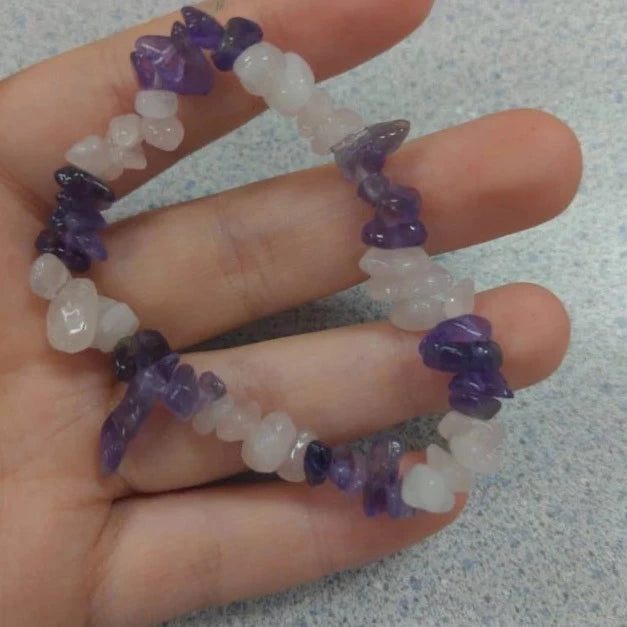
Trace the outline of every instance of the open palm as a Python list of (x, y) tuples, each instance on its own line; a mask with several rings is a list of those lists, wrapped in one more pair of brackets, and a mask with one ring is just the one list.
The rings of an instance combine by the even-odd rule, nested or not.
[[(418, 541), (451, 522), (463, 503), (448, 515), (424, 515), (414, 520), (365, 519), (358, 503), (325, 486), (316, 490), (284, 483), (206, 486), (243, 470), (238, 446), (200, 437), (184, 425), (156, 413), (132, 445), (118, 476), (100, 479), (97, 447), (99, 428), (118, 395), (109, 358), (93, 351), (74, 356), (53, 352), (45, 338), (45, 303), (29, 293), (26, 277), (34, 255), (33, 240), (51, 210), (55, 187), (52, 175), (67, 148), (86, 134), (102, 131), (110, 117), (132, 111), (136, 83), (127, 56), (139, 34), (168, 32), (174, 15), (40, 64), (0, 83), (0, 529), (0, 621), (4, 625), (145, 624), (211, 604), (266, 593), (371, 560)], [(145, 326), (161, 329), (174, 348), (187, 346), (258, 318), (343, 289), (362, 280), (356, 263), (363, 251), (358, 234), (368, 210), (331, 166), (269, 180), (139, 217), (109, 229), (106, 238), (111, 260), (91, 272), (101, 294), (129, 303)], [(578, 143), (568, 128), (547, 114), (512, 110), (407, 143), (389, 162), (394, 178), (422, 190), (430, 253), (444, 252), (527, 228), (558, 214), (570, 201), (579, 183), (581, 167)], [(235, 395), (244, 392), (259, 401), (264, 411), (286, 409), (298, 426), (310, 426), (329, 442), (349, 440), (446, 405), (446, 377), (426, 370), (416, 355), (417, 338), (382, 321), (188, 357), (195, 367), (217, 371)], [(244, 15), (261, 23), (273, 43), (307, 57), (319, 78), (341, 72), (392, 45), (418, 25), (430, 9), (430, 0), (396, 0), (386, 3), (362, 0), (233, 0), (217, 16)], [(517, 283), (478, 295), (477, 312), (489, 318), (506, 357), (504, 372), (514, 387), (527, 386), (548, 376), (560, 363), (568, 343), (569, 322), (558, 299), (538, 286)], [(116, 189), (119, 197), (185, 156), (261, 112), (261, 102), (244, 94), (234, 78), (222, 75), (210, 97), (180, 99), (187, 140), (176, 154), (149, 153), (150, 170), (124, 177)], [(320, 37), (342, 42), (342, 49), (321, 45)]]

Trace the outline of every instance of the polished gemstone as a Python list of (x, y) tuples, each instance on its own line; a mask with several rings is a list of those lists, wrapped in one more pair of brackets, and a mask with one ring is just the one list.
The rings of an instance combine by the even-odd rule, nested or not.
[(182, 364), (177, 367), (169, 381), (163, 400), (170, 411), (179, 419), (186, 420), (190, 418), (197, 409), (199, 398), (199, 389), (197, 376), (192, 366), (188, 364)]
[(224, 33), (224, 29), (220, 23), (214, 18), (206, 13), (192, 6), (185, 6), (181, 10), (191, 41), (202, 48), (208, 50), (216, 50), (222, 40)]
[(216, 51), (211, 55), (216, 68), (222, 71), (231, 71), (238, 57), (249, 47), (260, 42), (263, 37), (263, 32), (259, 25), (252, 21), (241, 17), (230, 18), (225, 27), (225, 31)]
[(56, 295), (71, 278), (70, 272), (58, 257), (49, 253), (45, 253), (37, 258), (33, 263), (29, 275), (29, 283), (32, 291), (37, 295), (47, 300), (52, 300)]
[(443, 343), (427, 342), (423, 339), (420, 345), (420, 353), (426, 366), (438, 370), (446, 372), (455, 372), (482, 371), (493, 372), (498, 370), (502, 364), (502, 354), (498, 345), (493, 341), (471, 342), (453, 342)]
[(427, 240), (427, 232), (423, 224), (417, 218), (411, 222), (389, 226), (385, 224), (377, 217), (364, 225), (362, 232), (362, 242), (368, 246), (376, 247), (384, 249), (393, 249), (420, 246)]
[(308, 446), (304, 458), (304, 468), (307, 481), (312, 486), (318, 485), (324, 482), (328, 475), (332, 460), (332, 451), (330, 447), (318, 440), (314, 440)]

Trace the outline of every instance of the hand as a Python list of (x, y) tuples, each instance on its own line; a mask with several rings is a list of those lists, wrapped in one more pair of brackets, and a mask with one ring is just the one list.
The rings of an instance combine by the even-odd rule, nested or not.
[[(52, 175), (69, 145), (92, 132), (103, 132), (110, 117), (132, 111), (136, 82), (127, 56), (139, 34), (165, 33), (177, 17), (172, 15), (42, 63), (0, 83), (0, 279), (2, 287), (0, 361), (0, 608), (3, 625), (143, 624), (163, 620), (199, 607), (267, 593), (363, 563), (419, 541), (453, 521), (462, 505), (461, 497), (453, 513), (400, 521), (364, 518), (359, 503), (328, 486), (315, 489), (281, 482), (203, 487), (243, 470), (238, 447), (198, 436), (188, 427), (158, 412), (132, 444), (119, 474), (103, 481), (99, 476), (97, 447), (99, 430), (116, 396), (110, 357), (91, 351), (73, 356), (53, 352), (44, 336), (46, 303), (31, 295), (25, 279), (34, 256), (33, 241), (51, 209), (56, 188)], [(100, 293), (129, 303), (145, 326), (160, 329), (176, 348), (187, 346), (253, 320), (338, 291), (363, 280), (356, 263), (363, 252), (358, 233), (369, 212), (332, 165), (273, 179), (135, 218), (110, 229), (105, 236), (111, 260), (91, 271)], [(581, 170), (579, 146), (570, 130), (550, 115), (530, 110), (501, 113), (410, 142), (390, 160), (390, 175), (422, 190), (430, 253), (448, 251), (524, 229), (550, 218), (566, 207), (577, 189)], [(445, 409), (447, 377), (426, 370), (416, 356), (418, 337), (381, 321), (189, 357), (199, 369), (214, 369), (236, 393), (242, 390), (260, 402), (264, 410), (286, 409), (299, 425), (312, 427), (328, 442), (344, 441), (382, 429), (423, 412)], [(232, 2), (216, 14), (222, 19), (238, 13), (261, 23), (271, 42), (302, 54), (312, 64), (319, 79), (343, 71), (394, 44), (422, 22), (430, 7), (429, 0), (346, 0), (340, 2), (263, 0)], [(479, 295), (476, 310), (491, 320), (505, 356), (504, 373), (514, 387), (526, 387), (548, 376), (559, 365), (568, 344), (569, 323), (561, 304), (546, 289), (515, 283)], [(186, 141), (176, 154), (149, 152), (150, 170), (125, 176), (115, 188), (120, 197), (173, 163), (261, 112), (261, 100), (248, 98), (234, 77), (221, 75), (211, 96), (181, 99)]]

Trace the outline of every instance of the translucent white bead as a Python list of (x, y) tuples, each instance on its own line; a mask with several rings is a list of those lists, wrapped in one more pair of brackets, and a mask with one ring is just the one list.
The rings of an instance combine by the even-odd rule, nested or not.
[(442, 473), (450, 489), (454, 492), (469, 492), (474, 483), (472, 472), (462, 466), (453, 458), (451, 454), (435, 444), (432, 444), (427, 447), (426, 453), (428, 466)]
[(211, 404), (209, 404), (193, 415), (191, 423), (192, 423), (192, 427), (196, 433), (202, 436), (205, 436), (211, 433), (215, 429), (216, 425), (215, 417), (211, 410)]
[(249, 47), (236, 59), (233, 69), (245, 90), (256, 96), (264, 96), (276, 90), (279, 82), (285, 71), (286, 60), (282, 51), (272, 44), (266, 42), (262, 42)]
[(475, 288), (473, 279), (463, 279), (456, 284), (446, 295), (444, 302), (444, 313), (447, 319), (457, 317), (463, 315), (472, 313), (474, 308)]
[(364, 128), (364, 121), (360, 114), (348, 108), (343, 108), (332, 112), (320, 127), (316, 129), (311, 145), (312, 150), (315, 154), (324, 155), (331, 152), (331, 147), (339, 143), (348, 136), (357, 132)]
[(88, 279), (72, 279), (67, 282), (50, 303), (47, 314), (47, 336), (52, 347), (60, 351), (71, 353), (77, 353), (90, 347), (97, 331), (98, 313), (98, 295), (94, 283)]
[(429, 257), (422, 247), (413, 247), (389, 250), (371, 247), (364, 255), (359, 262), (360, 269), (367, 274), (373, 277), (402, 277), (426, 267), (429, 260)]
[(96, 334), (91, 346), (98, 349), (103, 352), (111, 352), (119, 340), (123, 338), (134, 334), (139, 327), (139, 320), (130, 307), (126, 304), (103, 296), (99, 296), (99, 302), (98, 321)]
[(327, 90), (319, 88), (314, 88), (308, 101), (298, 112), (297, 117), (297, 123), (299, 132), (303, 137), (308, 138), (313, 137), (316, 131), (328, 118), (332, 114), (333, 108), (333, 102)]
[(147, 143), (161, 150), (168, 151), (175, 151), (181, 144), (184, 137), (184, 130), (182, 122), (176, 116), (164, 119), (158, 119), (142, 118), (142, 133), (144, 138)]
[(258, 425), (261, 419), (261, 409), (257, 402), (252, 401), (245, 404), (237, 404), (227, 412), (217, 421), (216, 432), (217, 437), (222, 441), (231, 442), (245, 440), (248, 436), (253, 428)]
[(118, 147), (113, 147), (113, 152), (116, 160), (122, 165), (124, 169), (142, 170), (147, 167), (147, 159), (141, 145), (126, 150)]
[(399, 300), (395, 305), (390, 313), (390, 321), (397, 327), (406, 331), (418, 331), (432, 328), (444, 319), (442, 302), (432, 298), (417, 298), (413, 299)]
[(105, 173), (109, 171), (113, 164), (113, 155), (109, 143), (99, 136), (91, 135), (77, 143), (68, 150), (65, 156), (66, 160), (71, 164), (86, 171), (96, 177), (103, 178)]
[(136, 94), (135, 105), (135, 109), (139, 115), (145, 118), (158, 119), (165, 119), (173, 117), (177, 114), (178, 108), (178, 97), (176, 93), (165, 90), (141, 90)]
[(229, 393), (222, 397), (211, 404), (205, 407), (194, 415), (192, 419), (192, 428), (200, 435), (206, 435), (212, 432), (216, 427), (219, 421), (233, 409), (235, 404), (234, 400)]
[(282, 479), (292, 482), (301, 482), (305, 480), (304, 459), (307, 448), (310, 442), (318, 439), (318, 436), (312, 431), (305, 430), (299, 433), (292, 449), (288, 456), (278, 469), (278, 474)]
[(372, 277), (363, 284), (367, 294), (371, 300), (379, 302), (395, 302), (403, 298), (404, 294), (403, 287), (403, 282), (396, 277)]
[(275, 412), (268, 415), (257, 425), (251, 431), (242, 446), (242, 459), (253, 471), (266, 473), (274, 472), (278, 469), (289, 454), (296, 439), (296, 429), (289, 415), (284, 412)]
[(503, 430), (501, 425), (493, 420), (487, 422), (475, 420), (471, 429), (462, 434), (452, 435), (449, 441), (449, 446), (453, 457), (461, 465), (477, 473), (490, 473), (495, 472), (500, 468), (501, 462), (500, 455), (496, 449), (503, 439)]
[(107, 170), (101, 174), (101, 178), (106, 181), (113, 181), (118, 179), (123, 174), (124, 170), (123, 160), (118, 153), (116, 153), (115, 149), (112, 149), (112, 160), (111, 164)]
[(442, 513), (450, 511), (455, 504), (454, 495), (442, 473), (424, 464), (415, 464), (402, 479), (401, 496), (404, 502), (412, 507), (434, 513)]
[(139, 115), (132, 113), (114, 117), (110, 122), (107, 135), (107, 140), (112, 145), (127, 150), (134, 148), (140, 145), (142, 140), (141, 123), (141, 119)]
[(407, 298), (414, 296), (430, 296), (441, 295), (448, 292), (453, 282), (452, 276), (448, 270), (438, 264), (430, 263), (410, 275), (407, 279), (404, 290)]
[(46, 253), (37, 258), (32, 264), (29, 276), (29, 282), (32, 292), (44, 299), (51, 300), (67, 282), (71, 279), (71, 275), (69, 271), (59, 258), (52, 254)]
[(291, 116), (296, 115), (301, 108), (306, 104), (311, 95), (315, 81), (313, 72), (307, 62), (299, 55), (289, 51), (285, 56), (285, 67), (276, 87), (266, 95), (266, 101), (269, 107), (284, 115)]
[(437, 428), (438, 432), (444, 439), (449, 440), (454, 435), (460, 435), (469, 431), (473, 425), (473, 419), (455, 410), (450, 410), (440, 421)]

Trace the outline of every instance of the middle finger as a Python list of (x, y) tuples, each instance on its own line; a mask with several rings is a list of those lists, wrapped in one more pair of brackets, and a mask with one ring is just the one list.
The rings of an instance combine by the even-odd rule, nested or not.
[[(130, 304), (146, 327), (160, 328), (175, 347), (189, 345), (270, 314), (341, 290), (361, 280), (357, 261), (364, 251), (359, 232), (370, 211), (332, 165), (279, 177), (132, 219), (111, 229), (106, 238), (112, 261), (93, 271), (102, 293)], [(493, 115), (410, 142), (390, 161), (390, 174), (396, 181), (419, 188), (424, 200), (423, 220), (431, 234), (426, 249), (434, 254), (484, 241), (533, 226), (552, 217), (568, 205), (577, 188), (581, 170), (579, 144), (569, 128), (551, 116), (536, 111), (522, 110)]]

